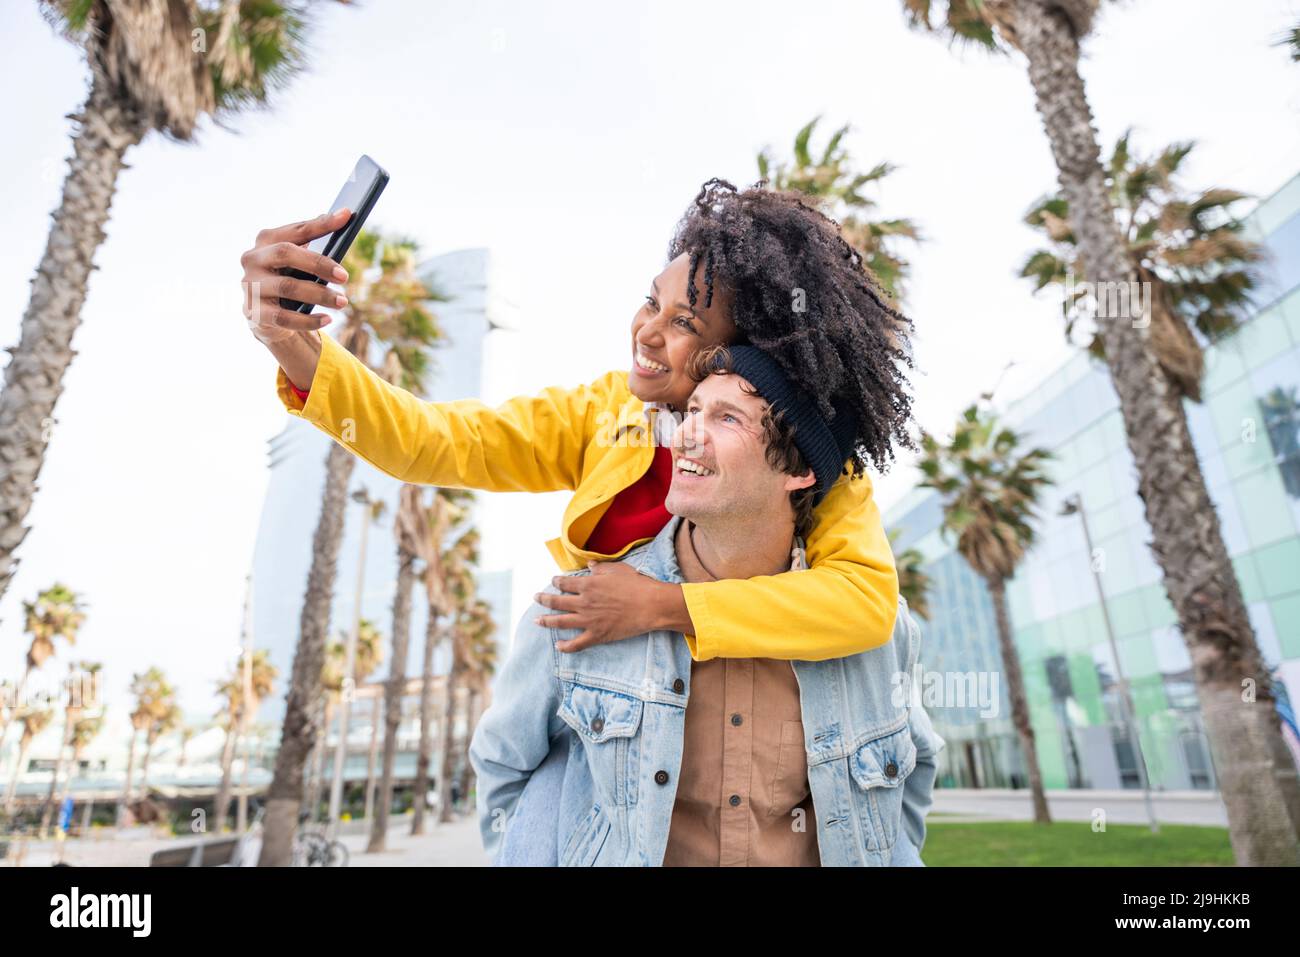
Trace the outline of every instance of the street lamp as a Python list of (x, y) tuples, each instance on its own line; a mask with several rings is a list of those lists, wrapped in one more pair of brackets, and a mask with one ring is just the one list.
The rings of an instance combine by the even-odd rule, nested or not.
[(1093, 547), (1086, 513), (1080, 494), (1076, 493), (1062, 500), (1060, 515), (1065, 516), (1077, 513), (1081, 518), (1089, 560), (1100, 605), (1114, 665), (1126, 731), (1134, 748), (1146, 807), (1152, 833), (1158, 833), (1159, 828), (1152, 801), (1146, 764), (1137, 729), (1135, 712), (1117, 647), (1105, 595), (1097, 568), (1092, 560)]
[(249, 762), (250, 752), (248, 739), (251, 719), (250, 706), (252, 699), (252, 668), (253, 582), (251, 572), (246, 578), (246, 597), (242, 641), (242, 695), (238, 733), (244, 752), (244, 758), (239, 797), (237, 803), (236, 833), (243, 834), (247, 826)]

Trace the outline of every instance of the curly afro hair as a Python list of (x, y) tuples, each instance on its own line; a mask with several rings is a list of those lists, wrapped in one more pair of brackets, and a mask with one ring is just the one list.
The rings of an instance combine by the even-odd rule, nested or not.
[(689, 253), (689, 301), (694, 306), (699, 292), (693, 279), (699, 262), (704, 260), (705, 306), (710, 306), (717, 281), (731, 293), (739, 341), (763, 349), (816, 398), (823, 414), (832, 420), (837, 405), (856, 413), (858, 424), (851, 473), (859, 475), (868, 463), (883, 473), (894, 459), (894, 444), (916, 450), (908, 425), (911, 415), (909, 384), (902, 363), (911, 370), (910, 337), (913, 323), (898, 310), (856, 251), (842, 236), (837, 222), (804, 202), (797, 192), (769, 189), (765, 179), (742, 191), (725, 180), (714, 178), (706, 182), (677, 225), (667, 253), (669, 261)]

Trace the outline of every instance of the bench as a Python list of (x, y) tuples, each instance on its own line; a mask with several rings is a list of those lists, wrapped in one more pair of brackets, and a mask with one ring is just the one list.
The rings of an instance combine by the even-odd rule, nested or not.
[(165, 849), (153, 853), (150, 858), (149, 867), (197, 867), (230, 866), (241, 843), (241, 838), (237, 836), (212, 839)]

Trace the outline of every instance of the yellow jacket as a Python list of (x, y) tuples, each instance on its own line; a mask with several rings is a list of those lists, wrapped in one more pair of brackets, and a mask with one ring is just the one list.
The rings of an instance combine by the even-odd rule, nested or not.
[[(287, 410), (313, 424), (359, 457), (398, 480), (408, 483), (498, 491), (575, 491), (563, 517), (561, 536), (546, 544), (559, 565), (566, 572), (583, 568), (588, 561), (621, 557), (588, 552), (581, 547), (615, 495), (645, 474), (653, 458), (652, 432), (644, 404), (629, 391), (626, 371), (610, 372), (584, 387), (546, 389), (537, 396), (513, 398), (495, 409), (476, 399), (431, 403), (386, 382), (329, 336), (322, 334), (322, 353), (306, 402), (296, 397), (283, 370), (277, 368), (277, 393)], [(805, 543), (809, 571), (681, 585), (696, 635), (686, 637), (694, 660), (739, 656), (819, 661), (879, 647), (890, 640), (897, 612), (899, 580), (868, 475), (842, 476), (815, 510), (815, 524)]]

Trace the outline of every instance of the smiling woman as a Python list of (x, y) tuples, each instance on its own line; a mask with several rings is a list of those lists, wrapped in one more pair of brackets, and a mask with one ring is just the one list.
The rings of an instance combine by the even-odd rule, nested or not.
[[(279, 362), (277, 391), (287, 410), (307, 420), (367, 462), (404, 482), (499, 491), (573, 491), (558, 538), (547, 544), (562, 571), (593, 565), (592, 575), (562, 578), (564, 594), (543, 596), (548, 626), (578, 631), (562, 652), (659, 629), (682, 632), (695, 658), (746, 657), (817, 660), (855, 653), (889, 642), (897, 611), (897, 575), (865, 466), (889, 467), (895, 442), (908, 448), (907, 342), (912, 323), (897, 311), (834, 222), (791, 193), (758, 186), (742, 190), (717, 179), (706, 182), (676, 228), (667, 259), (632, 318), (629, 371), (607, 373), (583, 387), (549, 389), (490, 408), (476, 399), (430, 404), (384, 381), (329, 337), (283, 316), (294, 336), (262, 338)], [(769, 354), (789, 378), (814, 396), (824, 416), (848, 429), (852, 455), (817, 482), (821, 497), (808, 538), (809, 574), (682, 584), (657, 582), (609, 560), (654, 537), (670, 518), (664, 502), (672, 476), (669, 443), (695, 384), (688, 367), (698, 351), (721, 344), (750, 344)], [(246, 282), (269, 278), (260, 267), (266, 255), (245, 253)], [(289, 244), (305, 243), (331, 226), (323, 221), (298, 227)], [(301, 257), (279, 264), (313, 270)], [(271, 324), (282, 319), (268, 303)]]

